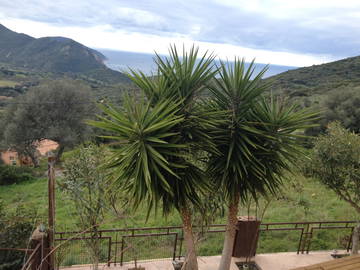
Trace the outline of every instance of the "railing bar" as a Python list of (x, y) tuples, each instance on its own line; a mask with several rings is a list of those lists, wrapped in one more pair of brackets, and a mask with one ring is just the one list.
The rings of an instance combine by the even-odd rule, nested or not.
[(121, 248), (121, 252), (120, 256), (121, 254), (120, 261), (120, 266), (123, 266), (123, 260), (124, 246), (124, 237), (122, 237)]
[(110, 267), (111, 253), (112, 240), (111, 242), (112, 238), (110, 236), (108, 246), (108, 264), (107, 262), (108, 267)]
[(108, 236), (104, 237), (106, 236), (102, 237), (79, 237), (71, 238), (73, 237), (68, 238), (56, 239), (53, 240), (55, 241), (59, 241), (74, 240), (80, 240), (95, 239), (108, 239), (112, 237)]
[(301, 228), (301, 233), (298, 246), (297, 254), (299, 254), (301, 247), (303, 236), (304, 232), (304, 228)]
[(175, 260), (176, 256), (177, 242), (178, 238), (178, 234), (176, 232), (175, 237), (174, 245), (173, 256), (173, 260)]
[(288, 231), (299, 230), (303, 230), (303, 228), (270, 228), (268, 229), (259, 229), (259, 231)]
[(115, 243), (114, 261), (114, 265), (116, 266), (117, 256), (117, 248), (118, 244), (117, 246), (118, 243), (117, 238), (118, 240), (118, 235), (116, 232), (115, 240), (114, 244)]
[[(298, 225), (317, 224), (321, 224), (319, 223), (326, 224), (336, 224), (343, 223), (345, 224), (356, 223), (356, 221), (311, 221), (309, 222), (286, 222), (266, 223), (262, 223), (261, 226), (267, 226), (288, 225)], [(165, 227), (150, 227), (136, 228), (114, 229), (110, 229), (98, 230), (98, 232), (119, 232), (134, 231), (132, 232), (138, 231), (155, 230), (182, 229), (182, 227), (180, 226), (167, 226)], [(55, 232), (55, 234), (67, 234), (86, 233), (90, 233), (94, 232), (90, 230), (88, 231), (84, 231), (80, 232), (80, 231), (59, 232)], [(209, 226), (210, 227), (224, 227), (227, 225), (223, 224), (214, 224)], [(195, 228), (201, 226), (192, 226)]]
[(176, 232), (172, 232), (168, 234), (166, 233), (157, 233), (143, 234), (127, 235), (123, 235), (123, 237), (127, 237), (131, 238), (136, 237), (145, 237), (160, 236), (173, 235), (177, 234)]

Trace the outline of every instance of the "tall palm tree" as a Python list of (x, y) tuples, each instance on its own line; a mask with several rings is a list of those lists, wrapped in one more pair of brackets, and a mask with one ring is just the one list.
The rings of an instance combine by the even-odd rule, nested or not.
[(126, 100), (122, 111), (109, 107), (103, 107), (106, 117), (101, 117), (99, 121), (90, 123), (100, 128), (110, 131), (115, 135), (108, 137), (120, 141), (121, 147), (115, 151), (107, 166), (112, 169), (112, 175), (119, 188), (126, 190), (133, 200), (133, 207), (138, 207), (141, 202), (146, 201), (148, 205), (148, 212), (161, 206), (165, 215), (174, 208), (179, 212), (183, 223), (184, 236), (187, 252), (183, 269), (192, 270), (197, 270), (198, 266), (193, 238), (190, 205), (200, 206), (201, 202), (200, 197), (209, 187), (204, 171), (199, 164), (201, 154), (214, 148), (211, 137), (205, 132), (214, 125), (209, 118), (210, 113), (202, 110), (197, 99), (208, 82), (213, 78), (216, 71), (213, 66), (214, 56), (205, 54), (198, 60), (198, 49), (193, 48), (188, 52), (184, 49), (181, 57), (175, 47), (170, 47), (170, 57), (165, 59), (157, 55), (155, 60), (158, 68), (158, 76), (148, 77), (140, 72), (131, 71), (129, 76), (146, 96), (146, 100), (137, 101), (133, 99)]
[(298, 147), (302, 136), (294, 132), (300, 129), (308, 127), (310, 122), (315, 119), (316, 114), (300, 109), (295, 106), (288, 106), (273, 99), (265, 99), (262, 94), (268, 89), (268, 85), (261, 80), (266, 68), (255, 74), (254, 60), (247, 69), (244, 60), (235, 59), (233, 65), (222, 63), (220, 69), (220, 77), (215, 79), (215, 83), (210, 88), (213, 96), (214, 110), (227, 112), (226, 122), (219, 122), (214, 132), (216, 134), (215, 141), (217, 152), (210, 155), (208, 166), (208, 173), (216, 184), (219, 190), (223, 191), (228, 203), (228, 211), (227, 224), (223, 249), (219, 270), (228, 270), (230, 266), (235, 235), (239, 202), (244, 201), (251, 197), (257, 200), (259, 195), (264, 195), (270, 193), (275, 193), (282, 183), (282, 177), (285, 170), (289, 170), (289, 164), (295, 161), (301, 152)]

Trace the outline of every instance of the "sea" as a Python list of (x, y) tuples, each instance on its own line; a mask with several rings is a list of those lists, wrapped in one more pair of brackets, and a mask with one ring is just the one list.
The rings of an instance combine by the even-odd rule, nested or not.
[[(130, 69), (134, 70), (139, 71), (139, 70), (148, 75), (156, 74), (156, 66), (154, 62), (154, 54), (138, 53), (122, 51), (109, 50), (101, 49), (96, 50), (100, 52), (108, 59), (104, 62), (108, 67), (114, 70), (122, 72), (126, 72), (130, 70)], [(269, 65), (269, 70), (265, 73), (264, 78), (269, 77), (292, 69), (296, 69), (298, 67), (289, 66), (273, 65)], [(260, 71), (261, 69), (265, 67), (265, 64), (256, 63), (256, 71)]]

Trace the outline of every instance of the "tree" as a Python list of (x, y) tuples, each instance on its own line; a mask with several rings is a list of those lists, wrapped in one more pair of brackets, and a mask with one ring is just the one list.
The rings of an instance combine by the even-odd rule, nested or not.
[(22, 97), (17, 99), (17, 103), (13, 103), (6, 109), (4, 118), (2, 122), (3, 126), (2, 135), (2, 145), (16, 150), (20, 156), (25, 156), (30, 157), (34, 166), (37, 167), (38, 165), (38, 160), (36, 150), (36, 145), (37, 141), (40, 136), (40, 130), (35, 128), (32, 122), (28, 120), (26, 115), (27, 113), (24, 109), (20, 109), (22, 102)]
[[(328, 125), (327, 134), (319, 136), (315, 141), (315, 145), (311, 156), (312, 170), (315, 176), (317, 176), (322, 183), (333, 191), (343, 200), (347, 202), (360, 214), (360, 136), (343, 128), (339, 122), (333, 122)], [(353, 240), (353, 254), (358, 254), (359, 245), (360, 221), (354, 231)]]
[(60, 186), (63, 192), (68, 195), (75, 205), (77, 222), (79, 227), (83, 230), (91, 230), (91, 239), (85, 240), (89, 248), (94, 267), (97, 270), (101, 254), (101, 240), (99, 239), (100, 235), (98, 231), (99, 224), (103, 221), (104, 215), (104, 208), (106, 207), (105, 192), (107, 189), (107, 184), (104, 172), (99, 168), (105, 158), (105, 150), (92, 144), (91, 145), (83, 146), (76, 150), (76, 155), (66, 160), (64, 164), (64, 178)]
[(213, 132), (217, 151), (209, 157), (208, 172), (218, 189), (223, 192), (228, 204), (228, 216), (223, 251), (218, 270), (228, 270), (230, 266), (235, 235), (239, 202), (244, 202), (250, 198), (257, 200), (259, 195), (275, 194), (282, 182), (283, 170), (289, 170), (289, 163), (296, 161), (298, 156), (301, 152), (298, 148), (302, 135), (295, 133), (298, 129), (305, 129), (316, 116), (306, 110), (301, 110), (296, 106), (288, 106), (279, 100), (262, 98), (262, 94), (267, 90), (269, 85), (262, 83), (261, 78), (267, 68), (261, 70), (258, 74), (254, 74), (254, 61), (246, 69), (244, 60), (235, 59), (233, 66), (229, 64), (222, 63), (220, 69), (220, 77), (215, 79), (215, 83), (211, 88), (214, 111), (224, 111), (226, 121), (217, 121), (218, 124)]
[(36, 149), (36, 143), (44, 139), (49, 139), (58, 143), (59, 147), (57, 155), (58, 160), (66, 147), (71, 147), (84, 140), (89, 133), (89, 128), (84, 122), (84, 120), (91, 117), (94, 111), (94, 107), (91, 100), (90, 91), (89, 87), (78, 81), (66, 79), (47, 81), (34, 88), (30, 89), (27, 93), (15, 99), (13, 103), (7, 108), (3, 122), (4, 122), (3, 136), (7, 145), (16, 149), (19, 153), (30, 157), (36, 167), (37, 164)]
[[(17, 205), (14, 211), (10, 211), (9, 207), (5, 207), (2, 201), (0, 201), (0, 247), (13, 248), (23, 248), (21, 249), (29, 248), (29, 240), (35, 227), (35, 224), (39, 221), (36, 209), (33, 204), (31, 207), (27, 206), (26, 208), (22, 205)], [(24, 263), (24, 253), (20, 251), (12, 251), (0, 250), (0, 270), (21, 270)]]
[(198, 49), (193, 48), (188, 52), (183, 49), (183, 56), (179, 57), (176, 47), (171, 47), (170, 52), (170, 57), (166, 59), (157, 56), (156, 61), (159, 71), (158, 76), (149, 78), (140, 72), (131, 72), (130, 77), (146, 96), (146, 100), (140, 99), (136, 100), (128, 98), (124, 103), (123, 111), (110, 107), (103, 109), (107, 116), (100, 121), (91, 123), (97, 127), (113, 132), (114, 135), (107, 138), (116, 139), (122, 146), (115, 151), (108, 165), (115, 182), (133, 198), (132, 203), (135, 208), (142, 202), (147, 202), (149, 213), (154, 208), (162, 207), (163, 214), (167, 214), (174, 208), (179, 212), (183, 223), (184, 236), (187, 253), (184, 264), (182, 269), (196, 270), (198, 267), (192, 230), (192, 220), (191, 205), (201, 205), (200, 197), (209, 187), (200, 159), (201, 153), (212, 148), (212, 143), (209, 136), (205, 132), (211, 124), (209, 113), (202, 110), (196, 99), (207, 84), (213, 77), (216, 72), (213, 68), (213, 56), (204, 55), (198, 60)]
[(324, 121), (323, 128), (325, 131), (327, 123), (334, 121), (340, 121), (344, 127), (359, 134), (360, 130), (360, 94), (358, 89), (351, 89), (351, 90), (332, 92), (334, 93), (330, 94), (325, 103), (326, 110), (324, 117)]

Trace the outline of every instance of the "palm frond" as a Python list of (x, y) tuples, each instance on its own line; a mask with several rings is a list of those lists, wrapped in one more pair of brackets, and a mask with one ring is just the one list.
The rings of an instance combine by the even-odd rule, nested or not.
[(223, 189), (230, 200), (239, 194), (242, 201), (247, 200), (250, 195), (256, 200), (259, 194), (275, 193), (281, 185), (284, 171), (289, 169), (289, 163), (294, 162), (301, 152), (301, 135), (296, 133), (301, 130), (312, 126), (318, 114), (307, 110), (301, 110), (296, 106), (289, 106), (273, 98), (265, 99), (262, 94), (269, 88), (261, 79), (267, 68), (262, 69), (259, 73), (255, 74), (254, 60), (246, 69), (244, 59), (235, 59), (234, 65), (221, 62), (220, 71), (220, 76), (210, 88), (215, 105), (214, 110), (227, 112), (226, 122), (219, 122), (213, 132), (218, 135), (214, 139), (218, 154), (211, 154), (208, 165), (208, 172), (218, 187)]

